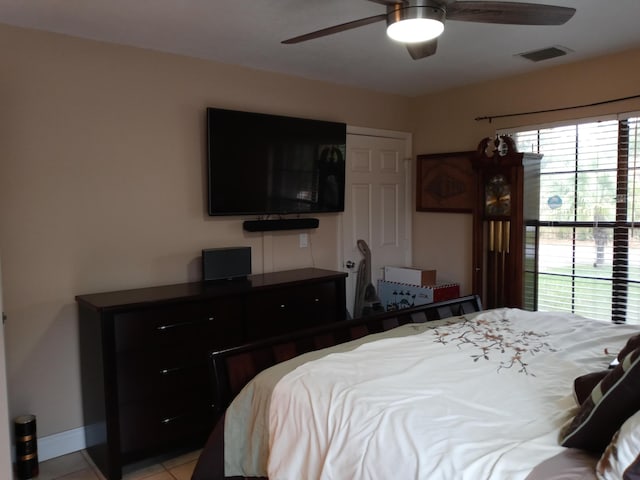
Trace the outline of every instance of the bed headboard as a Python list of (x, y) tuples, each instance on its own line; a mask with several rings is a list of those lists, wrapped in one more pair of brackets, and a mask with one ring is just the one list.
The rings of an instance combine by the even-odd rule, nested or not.
[(334, 322), (221, 350), (209, 352), (213, 391), (214, 409), (216, 415), (222, 414), (233, 399), (252, 378), (266, 368), (304, 353), (353, 340), (369, 334), (381, 332), (409, 323), (420, 323), (480, 311), (482, 307), (480, 298), (477, 294), (450, 300), (348, 320)]

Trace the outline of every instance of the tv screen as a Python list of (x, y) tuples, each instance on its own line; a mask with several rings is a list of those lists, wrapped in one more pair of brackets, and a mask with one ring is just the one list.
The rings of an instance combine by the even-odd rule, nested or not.
[(339, 212), (344, 210), (345, 157), (346, 149), (346, 124), (340, 123), (213, 108), (207, 108), (208, 165), (208, 215), (258, 215)]

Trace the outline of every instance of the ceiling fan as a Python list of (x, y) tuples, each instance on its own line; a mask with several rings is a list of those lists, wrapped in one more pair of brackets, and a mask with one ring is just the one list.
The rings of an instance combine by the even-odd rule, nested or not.
[(572, 18), (576, 10), (572, 8), (530, 3), (491, 1), (455, 1), (448, 3), (443, 0), (366, 0), (386, 6), (386, 13), (363, 18), (333, 26), (284, 40), (282, 44), (294, 44), (322, 37), (386, 20), (388, 36), (395, 40), (405, 43), (412, 58), (416, 60), (435, 54), (437, 47), (437, 37), (443, 32), (445, 19), (459, 21), (482, 23), (524, 25), (562, 25)]

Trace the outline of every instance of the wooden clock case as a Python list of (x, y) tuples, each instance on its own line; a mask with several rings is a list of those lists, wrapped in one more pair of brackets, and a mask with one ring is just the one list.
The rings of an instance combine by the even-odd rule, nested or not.
[(512, 138), (508, 136), (498, 136), (482, 139), (472, 160), (476, 181), (476, 198), (473, 225), (473, 251), (472, 255), (473, 269), (473, 291), (481, 294), (486, 308), (509, 307), (522, 308), (524, 303), (524, 238), (526, 222), (535, 221), (539, 216), (539, 183), (540, 161), (543, 155), (518, 152)]

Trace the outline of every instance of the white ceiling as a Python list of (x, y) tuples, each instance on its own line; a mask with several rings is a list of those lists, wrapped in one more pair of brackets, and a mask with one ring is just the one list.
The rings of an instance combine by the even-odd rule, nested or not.
[[(640, 46), (640, 0), (528, 0), (532, 3), (543, 3), (576, 8), (578, 13), (563, 26), (515, 26), (480, 24), (451, 21), (447, 22), (435, 56), (416, 61), (412, 60), (405, 48), (386, 37), (384, 21), (327, 37), (293, 45), (281, 45), (282, 40), (322, 28), (385, 12), (385, 6), (365, 0), (16, 0), (0, 0), (0, 23), (52, 31), (81, 37), (185, 55), (342, 84), (353, 85), (379, 91), (413, 96), (489, 79), (580, 60)], [(551, 46), (567, 47), (574, 52), (562, 57), (537, 63), (530, 62), (514, 55)]]

